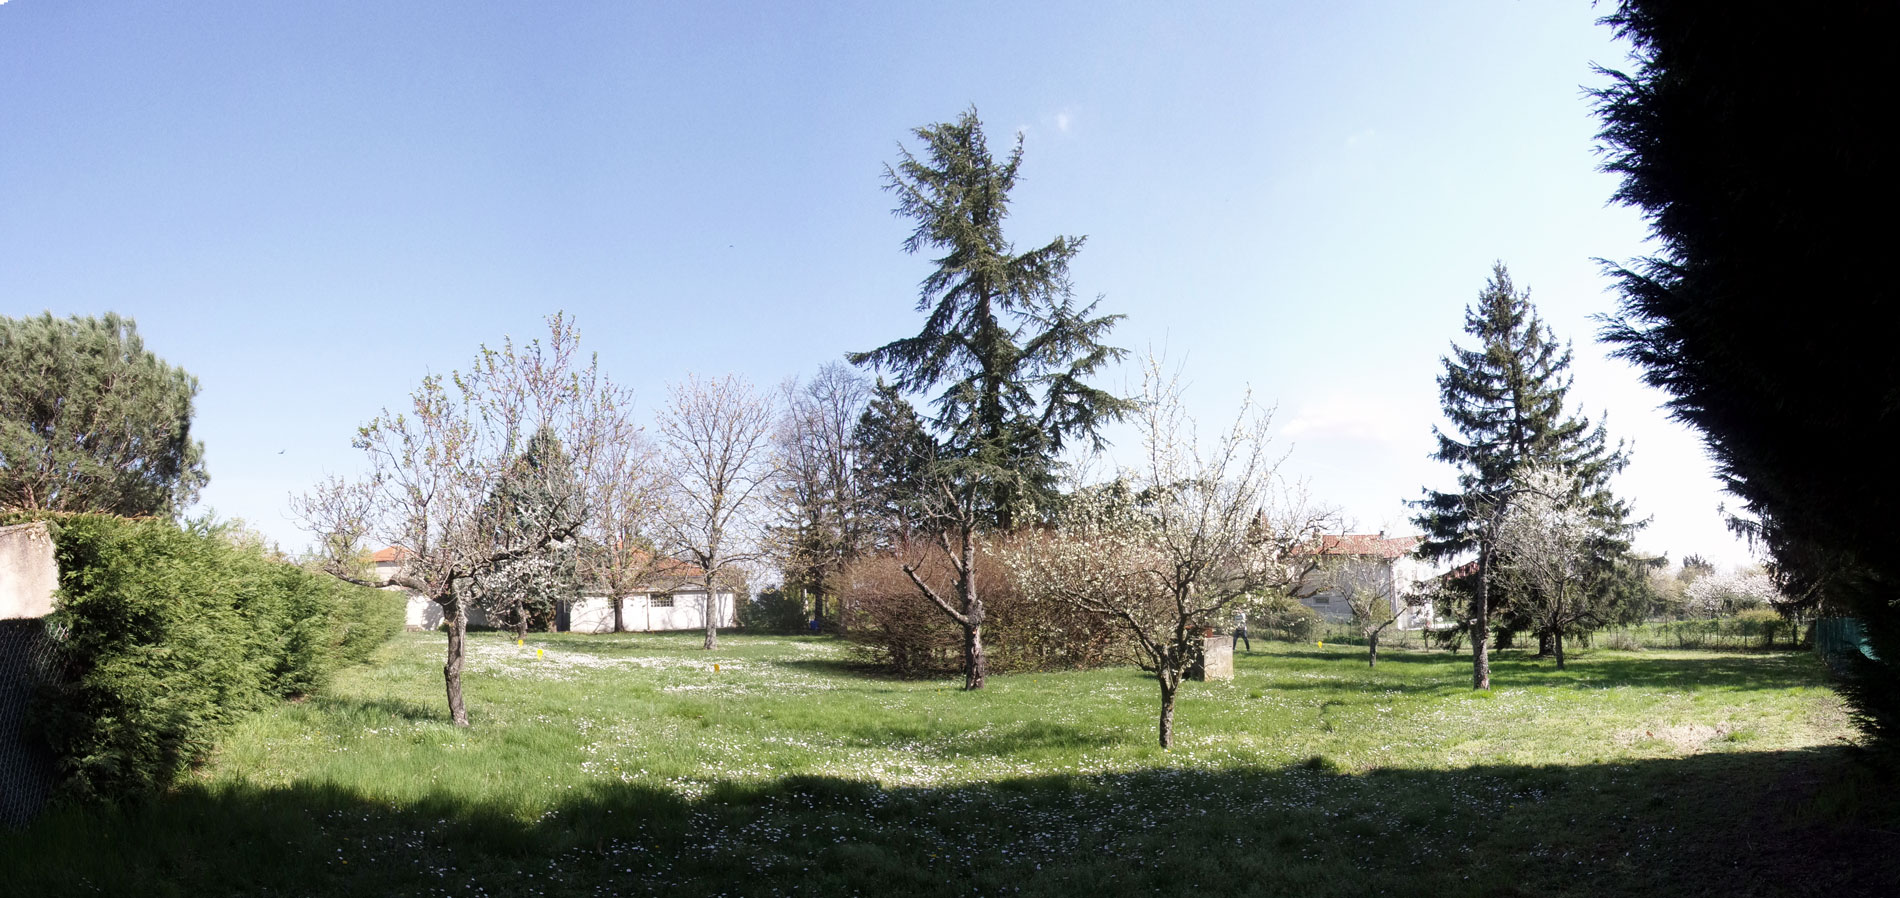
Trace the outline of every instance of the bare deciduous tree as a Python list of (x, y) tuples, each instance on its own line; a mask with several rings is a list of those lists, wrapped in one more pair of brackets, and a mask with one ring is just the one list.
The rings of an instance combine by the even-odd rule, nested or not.
[(584, 485), (591, 497), (589, 519), (584, 531), (585, 543), (580, 559), (583, 581), (603, 588), (611, 605), (613, 633), (625, 632), (624, 597), (656, 572), (658, 558), (647, 536), (654, 522), (660, 484), (653, 447), (638, 427), (622, 418), (619, 433), (604, 436), (604, 450)]
[(1184, 675), (1202, 653), (1204, 631), (1225, 623), (1228, 611), (1252, 593), (1288, 589), (1317, 562), (1311, 553), (1299, 553), (1332, 525), (1335, 513), (1312, 506), (1302, 490), (1287, 487), (1276, 474), (1283, 455), (1269, 452), (1270, 412), (1247, 401), (1233, 423), (1204, 454), (1182, 404), (1178, 376), (1164, 376), (1159, 361), (1149, 359), (1137, 421), (1143, 440), (1143, 462), (1111, 484), (1076, 491), (1057, 529), (1040, 539), (1027, 539), (1007, 556), (1020, 589), (1033, 600), (1060, 602), (1118, 622), (1131, 639), (1135, 663), (1155, 675), (1160, 691), (1159, 744), (1172, 746), (1175, 697)]
[(685, 382), (669, 385), (669, 400), (658, 417), (663, 500), (656, 518), (656, 541), (662, 550), (690, 562), (700, 569), (704, 588), (705, 650), (715, 648), (718, 622), (717, 583), (730, 571), (736, 572), (759, 557), (758, 495), (772, 478), (771, 437), (774, 413), (771, 401), (737, 376), (704, 380), (690, 375)]
[(1330, 572), (1335, 582), (1335, 591), (1344, 595), (1354, 623), (1368, 643), (1368, 667), (1377, 666), (1379, 641), (1384, 630), (1399, 620), (1407, 611), (1421, 606), (1425, 601), (1417, 594), (1402, 596), (1395, 602), (1393, 586), (1388, 579), (1355, 577), (1346, 565), (1338, 565)]
[[(590, 482), (607, 447), (628, 429), (626, 395), (599, 372), (596, 358), (581, 364), (577, 331), (564, 314), (549, 317), (550, 337), (518, 348), (507, 338), (500, 349), (482, 347), (470, 371), (424, 377), (406, 412), (385, 411), (360, 429), (353, 444), (367, 454), (370, 472), (360, 481), (333, 477), (292, 502), (292, 512), (317, 539), (328, 570), (338, 577), (373, 587), (397, 586), (425, 596), (442, 607), (449, 638), (444, 674), (450, 715), (457, 726), (469, 725), (460, 682), (465, 656), (467, 600), (474, 581), (509, 562), (573, 537), (585, 524), (590, 496), (577, 492), (536, 518), (533, 528), (505, 533), (496, 504), (488, 500), (528, 434), (545, 427), (565, 444), (582, 483)], [(394, 575), (379, 579), (363, 578), (361, 564), (365, 540), (379, 540), (395, 550), (402, 563)]]
[(838, 575), (870, 544), (874, 523), (859, 476), (857, 428), (871, 392), (865, 379), (843, 364), (826, 364), (809, 383), (788, 382), (784, 388), (784, 410), (775, 432), (776, 482), (771, 493), (776, 514), (769, 544), (788, 586), (798, 585), (812, 598), (814, 617), (823, 621), (825, 600), (836, 595)]

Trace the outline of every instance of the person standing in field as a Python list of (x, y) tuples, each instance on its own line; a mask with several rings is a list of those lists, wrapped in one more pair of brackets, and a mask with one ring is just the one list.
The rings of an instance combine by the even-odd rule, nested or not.
[(1251, 653), (1251, 644), (1247, 624), (1247, 617), (1245, 612), (1236, 610), (1233, 614), (1234, 629), (1233, 634), (1233, 647), (1237, 650), (1244, 641), (1248, 652)]

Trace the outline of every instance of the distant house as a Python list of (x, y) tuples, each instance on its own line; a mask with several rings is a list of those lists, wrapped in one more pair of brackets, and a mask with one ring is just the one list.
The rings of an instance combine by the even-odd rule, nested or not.
[(1416, 596), (1429, 576), (1425, 563), (1415, 555), (1420, 539), (1415, 536), (1388, 537), (1383, 533), (1324, 535), (1314, 545), (1304, 548), (1302, 555), (1323, 555), (1328, 562), (1305, 576), (1294, 592), (1301, 602), (1328, 619), (1347, 620), (1352, 613), (1346, 598), (1355, 587), (1384, 597), (1398, 618), (1395, 627), (1406, 630), (1427, 629), (1436, 625), (1435, 612), (1429, 603), (1412, 607), (1410, 600)]
[[(644, 632), (701, 630), (705, 628), (705, 590), (697, 568), (683, 562), (662, 559), (655, 574), (619, 598), (625, 630)], [(588, 633), (613, 632), (613, 600), (602, 589), (584, 590), (582, 597), (557, 613), (557, 630)], [(412, 630), (436, 629), (443, 625), (442, 607), (419, 593), (409, 592), (405, 625)], [(737, 626), (737, 594), (727, 588), (715, 590), (717, 625), (723, 628)], [(371, 555), (377, 579), (386, 579), (399, 571), (403, 557), (399, 549), (386, 548)], [(488, 626), (485, 614), (478, 608), (469, 608), (470, 626)]]

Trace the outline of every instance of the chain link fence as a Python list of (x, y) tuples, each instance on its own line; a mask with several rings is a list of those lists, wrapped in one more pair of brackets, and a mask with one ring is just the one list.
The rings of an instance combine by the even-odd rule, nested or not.
[(1864, 629), (1856, 618), (1825, 618), (1815, 621), (1813, 633), (1813, 644), (1815, 653), (1838, 670), (1845, 669), (1848, 664), (1847, 656), (1860, 654), (1870, 659), (1876, 657), (1867, 644)]
[(32, 724), (33, 707), (59, 674), (59, 643), (41, 619), (0, 619), (0, 827), (16, 827), (27, 823), (41, 810), (53, 791), (56, 771), (52, 754)]

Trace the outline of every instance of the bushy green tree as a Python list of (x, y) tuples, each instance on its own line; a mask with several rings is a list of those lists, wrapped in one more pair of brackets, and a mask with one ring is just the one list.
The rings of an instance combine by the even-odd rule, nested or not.
[(904, 245), (907, 252), (942, 251), (923, 283), (917, 308), (928, 316), (920, 333), (847, 358), (892, 373), (899, 391), (933, 396), (931, 426), (938, 445), (924, 473), (923, 487), (909, 498), (914, 517), (935, 535), (957, 573), (956, 595), (947, 599), (917, 578), (916, 588), (964, 630), (966, 689), (981, 688), (985, 675), (981, 630), (985, 611), (976, 587), (975, 558), (979, 530), (1011, 528), (1054, 494), (1059, 453), (1075, 438), (1099, 444), (1099, 426), (1127, 410), (1127, 401), (1087, 384), (1090, 377), (1124, 352), (1102, 342), (1121, 315), (1096, 315), (1097, 301), (1078, 306), (1073, 297), (1068, 269), (1084, 238), (1063, 236), (1019, 253), (1002, 231), (1022, 160), (1022, 138), (1002, 162), (991, 156), (978, 116), (972, 109), (950, 122), (915, 129), (925, 148), (922, 158), (904, 149), (898, 165), (886, 169), (886, 187), (898, 196), (897, 212), (917, 223)]
[(586, 512), (582, 487), (576, 480), (571, 460), (552, 428), (538, 428), (519, 457), (504, 473), (489, 497), (494, 509), (485, 517), (495, 522), (494, 538), (499, 549), (506, 551), (533, 549), (500, 562), (491, 572), (475, 577), (473, 597), (495, 624), (512, 629), (519, 639), (534, 623), (552, 631), (558, 607), (579, 598), (578, 539), (572, 534), (537, 546), (540, 534), (550, 532), (573, 534), (578, 531)]
[(1771, 553), (1784, 590), (1803, 597), (1825, 592), (1860, 619), (1878, 661), (1865, 660), (1848, 686), (1863, 725), (1889, 747), (1900, 748), (1900, 494), (1900, 478), (1892, 477), (1892, 447), (1900, 443), (1900, 369), (1891, 362), (1899, 337), (1890, 227), (1878, 226), (1900, 198), (1882, 111), (1891, 107), (1891, 40), (1900, 24), (1900, 8), (1890, 3), (1839, 3), (1796, 8), (1753, 0), (1716, 7), (1656, 0), (1625, 0), (1607, 20), (1634, 47), (1634, 67), (1597, 94), (1609, 171), (1623, 176), (1616, 200), (1643, 210), (1660, 251), (1626, 266), (1609, 266), (1622, 292), (1621, 308), (1603, 334), (1667, 396), (1672, 414), (1701, 432), (1723, 483), (1743, 501), (1747, 528)]
[(1498, 263), (1476, 301), (1466, 309), (1466, 331), (1476, 344), (1468, 348), (1454, 344), (1438, 380), (1443, 413), (1453, 432), (1433, 429), (1438, 445), (1434, 458), (1459, 468), (1457, 490), (1424, 492), (1414, 521), (1426, 534), (1418, 550), (1424, 557), (1441, 560), (1476, 554), (1472, 610), (1467, 620), (1474, 651), (1474, 688), (1489, 688), (1489, 645), (1498, 536), (1522, 472), (1534, 466), (1559, 469), (1578, 480), (1606, 531), (1630, 528), (1628, 506), (1609, 493), (1608, 479), (1628, 463), (1622, 447), (1610, 445), (1604, 425), (1570, 413), (1566, 408), (1572, 353), (1538, 317), (1527, 292), (1515, 288), (1503, 263)]
[(172, 517), (193, 502), (206, 481), (202, 445), (189, 434), (198, 381), (145, 349), (132, 320), (109, 313), (99, 318), (76, 316), (62, 320), (47, 313), (28, 319), (0, 318), (0, 508)]
[(855, 477), (862, 493), (867, 515), (872, 519), (867, 535), (876, 549), (893, 550), (909, 544), (916, 523), (912, 508), (914, 498), (923, 493), (927, 474), (936, 459), (937, 445), (922, 418), (896, 387), (878, 380), (852, 434), (857, 447)]

